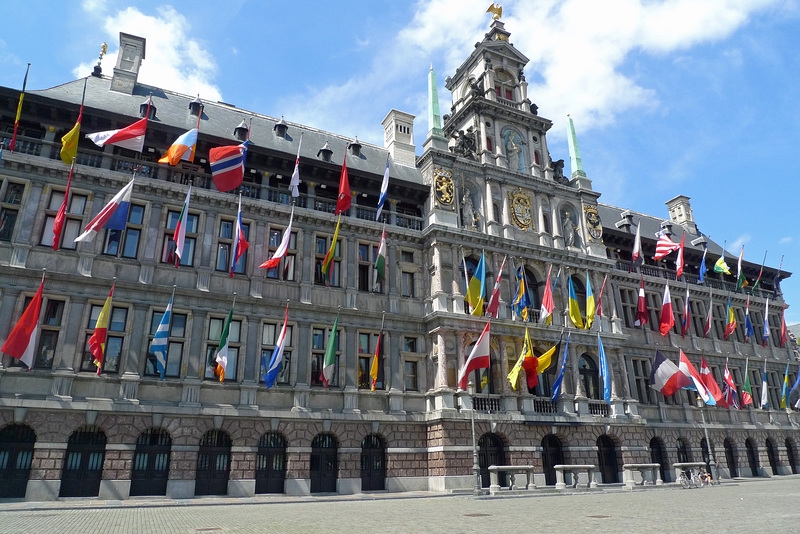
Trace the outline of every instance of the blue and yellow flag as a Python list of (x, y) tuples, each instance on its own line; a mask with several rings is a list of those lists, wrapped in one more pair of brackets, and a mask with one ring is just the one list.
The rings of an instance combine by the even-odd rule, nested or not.
[(482, 316), (485, 296), (485, 269), (484, 254), (482, 253), (481, 258), (468, 285), (466, 298), (472, 309), (471, 315)]
[(586, 272), (586, 322), (585, 327), (588, 331), (590, 329), (593, 323), (595, 317), (596, 311), (596, 306), (594, 297), (592, 291), (588, 270)]
[(529, 314), (530, 300), (528, 296), (526, 280), (524, 271), (524, 267), (521, 266), (516, 273), (517, 286), (516, 295), (512, 305), (518, 316), (522, 318), (525, 321), (529, 321)]
[(571, 320), (576, 328), (583, 329), (584, 327), (583, 322), (572, 279), (571, 274), (568, 278), (569, 294), (569, 315)]
[(789, 365), (787, 362), (784, 379), (781, 402), (780, 403), (780, 408), (786, 408), (788, 404), (789, 384), (788, 371)]

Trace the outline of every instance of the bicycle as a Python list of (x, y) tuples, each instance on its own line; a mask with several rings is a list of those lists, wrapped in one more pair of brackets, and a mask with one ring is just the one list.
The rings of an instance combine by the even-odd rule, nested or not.
[(683, 488), (697, 487), (700, 488), (709, 482), (704, 477), (690, 469), (689, 470), (681, 471), (679, 478), (679, 482)]

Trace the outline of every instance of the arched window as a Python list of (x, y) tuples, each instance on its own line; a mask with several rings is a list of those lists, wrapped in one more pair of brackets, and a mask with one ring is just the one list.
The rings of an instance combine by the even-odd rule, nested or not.
[(600, 435), (597, 440), (598, 456), (598, 464), (603, 483), (619, 483), (619, 477), (618, 464), (616, 454), (616, 448), (612, 439), (606, 435)]
[(666, 482), (670, 482), (669, 473), (669, 467), (663, 445), (662, 441), (658, 437), (653, 437), (649, 444), (651, 456), (651, 463), (655, 463), (659, 464), (662, 481)]
[(679, 438), (676, 445), (677, 447), (677, 453), (678, 463), (683, 463), (691, 461), (691, 456), (685, 441), (681, 438)]
[(130, 496), (153, 495), (166, 495), (167, 488), (172, 440), (168, 432), (163, 429), (151, 428), (141, 434), (137, 440), (131, 477)]
[(270, 432), (261, 436), (258, 445), (255, 476), (256, 480), (255, 494), (272, 493), (284, 493), (286, 469), (286, 441), (280, 433)]
[(0, 430), (0, 498), (24, 498), (29, 477), (36, 435), (29, 426), (21, 424), (12, 424)]
[(556, 484), (556, 472), (553, 466), (564, 464), (564, 457), (562, 443), (560, 439), (553, 434), (547, 434), (542, 441), (542, 459), (546, 485), (553, 486)]
[(751, 477), (755, 477), (759, 476), (759, 465), (757, 451), (755, 446), (749, 437), (745, 442), (746, 449), (749, 467), (751, 472)]
[(361, 447), (361, 473), (362, 491), (377, 491), (385, 489), (386, 470), (385, 447), (383, 440), (377, 435), (372, 434), (367, 436), (362, 440)]
[(93, 426), (84, 426), (73, 432), (69, 439), (64, 461), (59, 497), (89, 497), (98, 495), (102, 474), (106, 442), (106, 437), (103, 431)]
[(576, 299), (583, 320), (585, 318), (586, 308), (586, 290), (584, 282), (585, 278), (584, 276), (574, 275), (570, 275), (571, 278)]
[(195, 495), (226, 495), (228, 491), (228, 483), (230, 471), (230, 455), (232, 443), (228, 434), (221, 430), (210, 430), (202, 437), (199, 447), (196, 474)]
[(738, 477), (738, 466), (736, 458), (735, 451), (733, 444), (730, 439), (726, 438), (723, 443), (725, 451), (726, 461), (729, 472), (730, 477), (734, 478)]
[(779, 475), (779, 465), (776, 451), (772, 441), (768, 438), (765, 443), (768, 459), (773, 476)]
[(549, 214), (545, 213), (544, 213), (542, 219), (543, 217), (543, 232), (549, 235), (552, 235), (552, 228)]
[(583, 354), (579, 359), (579, 369), (580, 379), (586, 396), (591, 399), (600, 399), (601, 391), (599, 385), (599, 375), (597, 365), (592, 357), (587, 354)]
[(312, 450), (310, 460), (310, 467), (311, 493), (331, 493), (337, 491), (338, 468), (338, 444), (335, 437), (330, 434), (318, 434), (312, 442)]
[[(505, 448), (502, 439), (497, 435), (493, 433), (487, 433), (480, 437), (478, 444), (479, 452), (479, 462), (481, 481), (482, 487), (489, 487), (490, 483), (490, 473), (487, 468), (492, 465), (506, 465), (505, 458)], [(506, 486), (506, 478), (504, 473), (499, 473), (499, 485), (502, 487)]]

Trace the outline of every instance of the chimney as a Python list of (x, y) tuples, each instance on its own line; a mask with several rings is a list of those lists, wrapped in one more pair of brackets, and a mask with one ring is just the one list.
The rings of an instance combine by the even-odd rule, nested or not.
[(667, 205), (671, 222), (681, 225), (688, 232), (692, 235), (698, 235), (698, 230), (693, 218), (693, 214), (690, 202), (690, 197), (680, 195), (664, 203)]
[(144, 38), (120, 32), (120, 43), (116, 65), (113, 71), (113, 75), (111, 83), (111, 90), (128, 94), (133, 94), (142, 60), (145, 59), (145, 45), (146, 41)]
[(404, 112), (392, 109), (382, 121), (384, 128), (384, 146), (388, 149), (395, 164), (403, 165), (409, 167), (416, 167), (416, 162), (415, 149), (413, 137), (413, 124), (415, 116)]

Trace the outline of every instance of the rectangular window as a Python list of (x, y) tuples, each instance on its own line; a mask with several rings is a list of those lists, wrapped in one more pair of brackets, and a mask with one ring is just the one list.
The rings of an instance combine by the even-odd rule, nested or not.
[(322, 269), (324, 260), (331, 244), (332, 237), (318, 236), (315, 239), (315, 284), (320, 285), (329, 285), (332, 287), (340, 287), (341, 244), (341, 239), (337, 240), (329, 272), (324, 275)]
[[(173, 311), (171, 315), (170, 323), (168, 332), (167, 349), (165, 369), (165, 377), (176, 378), (180, 378), (182, 359), (184, 351), (184, 347), (188, 346), (187, 327), (187, 314), (177, 313)], [(145, 375), (150, 376), (161, 376), (158, 368), (156, 355), (149, 351), (150, 344), (151, 344), (165, 312), (153, 311), (151, 318), (151, 322), (149, 335), (147, 344), (148, 351), (145, 366)]]
[(650, 386), (651, 364), (649, 359), (634, 358), (632, 361), (634, 373), (634, 379), (638, 401), (644, 404), (655, 404), (655, 391)]
[(761, 394), (762, 388), (762, 374), (761, 370), (751, 368), (748, 370), (750, 374), (751, 388), (753, 399), (754, 406), (760, 407)]
[[(39, 335), (36, 349), (34, 354), (33, 367), (39, 369), (48, 369), (52, 368), (59, 335), (62, 324), (65, 301), (50, 299), (47, 297), (43, 297), (42, 309), (44, 310), (43, 317), (37, 319), (39, 326)], [(19, 359), (11, 359), (11, 366), (24, 366)], [(32, 301), (32, 297), (27, 297), (24, 302), (23, 310), (26, 310), (28, 306)]]
[(404, 383), (405, 391), (419, 391), (418, 382), (418, 378), (417, 361), (409, 360), (404, 360)]
[[(180, 211), (168, 210), (166, 229), (164, 233), (162, 249), (162, 262), (171, 264), (175, 264), (178, 259), (175, 249), (174, 235), (178, 220), (180, 216)], [(189, 213), (186, 217), (186, 231), (184, 245), (182, 254), (180, 258), (180, 265), (185, 266), (192, 266), (194, 263), (194, 256), (199, 220), (198, 215)]]
[[(209, 326), (207, 340), (205, 373), (203, 378), (219, 380), (218, 376), (214, 375), (214, 367), (208, 364), (209, 361), (215, 361), (219, 351), (219, 344), (226, 319), (213, 317), (209, 319)], [(225, 373), (225, 381), (235, 381), (237, 377), (237, 369), (238, 357), (241, 347), (241, 320), (232, 320), (229, 327), (228, 338), (227, 361)]]
[[(106, 334), (106, 338), (102, 363), (102, 372), (112, 374), (118, 373), (125, 333), (128, 313), (127, 307), (112, 306)], [(91, 306), (90, 314), (86, 332), (84, 350), (81, 366), (81, 371), (97, 371), (97, 366), (94, 362), (95, 358), (89, 347), (89, 339), (93, 335), (103, 304), (96, 304)]]
[[(267, 368), (268, 367), (283, 325), (274, 323), (264, 323), (262, 327), (261, 354)], [(291, 359), (293, 350), (293, 326), (287, 325), (282, 358), (275, 383), (278, 384), (290, 384)], [(259, 381), (264, 384), (264, 370), (262, 367)]]
[(620, 296), (621, 306), (624, 323), (627, 328), (634, 328), (637, 306), (638, 296), (636, 290), (629, 288), (620, 288)]
[[(230, 220), (221, 220), (219, 228), (216, 265), (216, 271), (230, 272), (231, 266), (234, 260), (233, 256), (235, 236), (234, 236), (236, 221)], [(243, 274), (245, 271), (247, 256), (247, 251), (246, 249), (236, 262), (234, 269), (234, 273)], [(242, 223), (242, 231), (247, 241), (249, 234), (249, 224)]]
[[(358, 348), (359, 354), (359, 389), (371, 389), (372, 386), (370, 372), (372, 360), (375, 353), (375, 349), (378, 343), (379, 334), (360, 332)], [(382, 354), (378, 354), (378, 370), (376, 384), (376, 390), (383, 390), (383, 385)], [(381, 348), (380, 353), (384, 352)]]
[(659, 331), (660, 325), (660, 315), (662, 306), (663, 296), (658, 294), (659, 293), (646, 292), (646, 300), (648, 311), (649, 321), (651, 330), (655, 331)]
[(695, 335), (699, 337), (703, 337), (707, 310), (706, 307), (706, 302), (690, 298), (690, 312), (691, 320)]
[[(272, 269), (268, 270), (266, 274), (267, 278), (289, 281), (295, 281), (295, 264), (297, 252), (297, 232), (293, 231), (289, 239), (289, 244), (286, 254), (281, 260), (278, 266)], [(281, 243), (285, 229), (270, 228), (269, 233), (269, 256), (271, 257)]]
[(732, 367), (729, 369), (735, 385), (737, 390), (736, 399), (740, 407), (743, 406), (742, 401), (742, 392), (743, 384), (742, 375), (740, 369)]
[(780, 403), (782, 396), (783, 374), (779, 375), (775, 372), (768, 371), (767, 374), (768, 392), (769, 396), (770, 408), (777, 409), (780, 407)]
[(771, 341), (774, 347), (780, 347), (781, 335), (781, 316), (776, 313), (771, 313), (768, 318), (770, 327), (770, 335)]
[[(59, 243), (59, 248), (63, 249), (74, 250), (77, 246), (75, 239), (82, 233), (83, 227), (83, 218), (87, 201), (87, 196), (73, 193), (70, 198), (65, 215), (65, 219)], [(58, 211), (63, 203), (64, 195), (64, 191), (52, 191), (46, 211), (45, 223), (40, 242), (41, 245), (52, 246), (54, 237), (53, 230), (54, 221)]]
[(18, 216), (25, 187), (24, 184), (7, 181), (0, 183), (0, 241), (11, 241)]
[(417, 353), (417, 337), (404, 337), (404, 352), (412, 352)]
[(401, 250), (400, 254), (402, 262), (414, 264), (414, 255), (413, 251), (403, 250)]
[[(312, 332), (312, 349), (311, 372), (311, 377), (310, 381), (312, 386), (324, 386), (321, 375), (323, 369), (325, 353), (328, 339), (330, 332), (330, 328), (314, 328)], [(341, 329), (336, 337), (336, 353), (333, 374), (329, 382), (329, 387), (333, 387), (338, 386), (338, 370), (339, 366)]]
[(373, 283), (375, 276), (375, 271), (374, 267), (379, 248), (379, 244), (371, 243), (358, 243), (358, 287), (359, 291), (365, 291), (370, 292), (374, 290), (379, 293), (383, 293), (383, 282), (374, 287)]
[(712, 329), (717, 339), (723, 340), (725, 327), (727, 320), (726, 311), (727, 313), (726, 305), (715, 303), (712, 305), (714, 306), (712, 316)]
[(126, 226), (124, 230), (107, 230), (106, 235), (104, 249), (103, 253), (119, 257), (135, 259), (137, 256), (139, 243), (142, 235), (145, 206), (138, 204), (130, 204)]
[(403, 271), (401, 274), (401, 296), (411, 298), (415, 297), (414, 272), (409, 272)]

